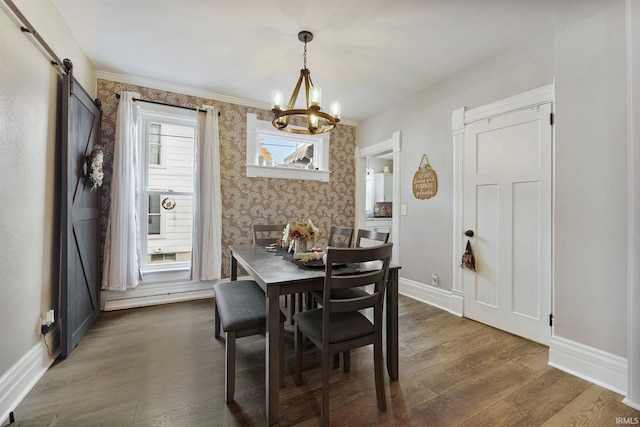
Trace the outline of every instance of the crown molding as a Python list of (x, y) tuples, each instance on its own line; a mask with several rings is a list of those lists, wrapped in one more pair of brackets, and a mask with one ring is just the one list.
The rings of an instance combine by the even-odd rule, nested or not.
[[(169, 91), (223, 102), (266, 110), (270, 110), (270, 103), (230, 96), (207, 91), (194, 87), (140, 76), (125, 74), (114, 73), (100, 70), (96, 70), (96, 79), (108, 80), (112, 81), (155, 89)], [(357, 126), (358, 121), (347, 119), (341, 119), (340, 123), (352, 126)]]

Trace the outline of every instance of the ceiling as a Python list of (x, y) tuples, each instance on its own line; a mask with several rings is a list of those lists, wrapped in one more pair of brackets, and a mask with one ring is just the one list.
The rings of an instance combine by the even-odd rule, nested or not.
[(315, 38), (308, 45), (307, 62), (314, 84), (322, 88), (324, 110), (332, 100), (342, 101), (342, 118), (362, 120), (401, 100), (465, 69), (502, 53), (553, 27), (555, 0), (327, 0), (320, 1), (240, 0), (52, 0), (96, 70), (165, 81), (209, 92), (263, 103), (268, 106), (271, 89), (281, 89), (288, 100), (303, 65), (303, 43), (296, 38), (299, 31), (310, 30)]

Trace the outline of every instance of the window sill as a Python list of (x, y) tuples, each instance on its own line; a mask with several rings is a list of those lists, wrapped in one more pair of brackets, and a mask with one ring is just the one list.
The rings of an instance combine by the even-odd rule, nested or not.
[(330, 175), (330, 171), (312, 170), (306, 169), (286, 168), (252, 165), (246, 165), (246, 177), (253, 177), (277, 178), (286, 179), (309, 180), (325, 182), (329, 182)]

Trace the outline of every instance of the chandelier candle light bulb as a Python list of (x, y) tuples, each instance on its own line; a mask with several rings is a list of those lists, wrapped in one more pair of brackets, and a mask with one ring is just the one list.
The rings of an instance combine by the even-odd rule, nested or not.
[(336, 101), (334, 101), (330, 103), (330, 115), (336, 119), (340, 120), (341, 110), (341, 106), (340, 102)]
[(310, 89), (311, 106), (315, 106), (320, 107), (321, 103), (321, 88), (315, 86)]
[(272, 90), (271, 95), (271, 110), (276, 109), (280, 110), (283, 108), (284, 100), (283, 92), (279, 90)]

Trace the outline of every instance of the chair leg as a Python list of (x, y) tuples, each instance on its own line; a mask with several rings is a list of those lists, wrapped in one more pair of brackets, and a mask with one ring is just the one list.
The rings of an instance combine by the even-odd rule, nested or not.
[(323, 426), (330, 426), (329, 407), (329, 377), (330, 371), (329, 366), (330, 360), (330, 356), (327, 351), (322, 351), (322, 400)]
[(296, 303), (295, 294), (291, 294), (290, 297), (291, 301), (290, 306), (290, 324), (293, 325), (294, 323), (293, 316), (296, 312)]
[(377, 402), (379, 410), (386, 411), (386, 404), (385, 389), (383, 375), (383, 367), (382, 344), (381, 340), (377, 340), (374, 344), (374, 368), (376, 391)]
[(235, 346), (236, 334), (235, 332), (227, 332), (225, 340), (225, 401), (229, 403), (234, 401), (235, 383), (235, 364), (236, 350)]
[(349, 373), (350, 371), (350, 351), (348, 350), (344, 352), (343, 353), (343, 365), (344, 363), (343, 369), (345, 373)]
[(219, 339), (220, 335), (220, 319), (217, 304), (214, 303), (214, 337)]
[(296, 370), (295, 371), (294, 382), (296, 386), (300, 386), (302, 383), (302, 377), (301, 373), (302, 369), (302, 348), (303, 336), (296, 325), (295, 330), (294, 340), (295, 350)]
[(333, 355), (333, 369), (338, 369), (339, 367), (339, 353), (337, 353)]
[(280, 388), (284, 387), (285, 369), (284, 343), (284, 322), (282, 321), (280, 322), (279, 341), (279, 345), (280, 361), (279, 359), (280, 367), (279, 372)]

